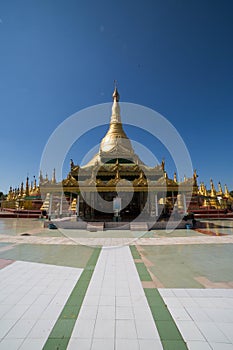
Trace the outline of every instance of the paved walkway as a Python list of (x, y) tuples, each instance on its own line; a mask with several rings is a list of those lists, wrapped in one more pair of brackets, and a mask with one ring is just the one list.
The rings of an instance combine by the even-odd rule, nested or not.
[(101, 349), (112, 350), (138, 349), (145, 350), (163, 349), (149, 306), (130, 251), (129, 247), (123, 247), (119, 248), (103, 248), (98, 261), (86, 295), (76, 323), (68, 346), (68, 350), (82, 350), (86, 349), (97, 350)]
[[(132, 239), (133, 238), (78, 238), (77, 242), (91, 246), (101, 245), (102, 247), (98, 260), (85, 268), (75, 268), (22, 261), (0, 260), (0, 350), (42, 350), (45, 345), (48, 350), (58, 350), (63, 349), (74, 350), (163, 350), (233, 350), (233, 290), (229, 281), (228, 288), (214, 288), (221, 285), (209, 279), (208, 273), (198, 278), (206, 279), (200, 282), (204, 285), (208, 282), (211, 288), (204, 289), (172, 288), (164, 288), (156, 289), (154, 284), (141, 257), (132, 256), (132, 249), (137, 252), (135, 245), (154, 246), (177, 245), (177, 249), (183, 249), (181, 245), (201, 244), (204, 250), (206, 244), (220, 244), (221, 248), (233, 242), (233, 235), (219, 237), (203, 236), (181, 237), (160, 237)], [(15, 247), (22, 247), (21, 243), (36, 244), (42, 255), (45, 251), (39, 245), (60, 245), (65, 246), (78, 244), (73, 240), (65, 237), (16, 236), (2, 235), (0, 241), (14, 243), (9, 245), (1, 242), (0, 253), (7, 255)], [(49, 346), (48, 339), (53, 338), (55, 324), (70, 325), (66, 343), (59, 347)], [(87, 290), (80, 302), (80, 289), (84, 284), (80, 283), (84, 272), (88, 275)], [(77, 314), (73, 312), (73, 304), (68, 304), (71, 297), (80, 305)], [(65, 330), (57, 328), (58, 337)], [(126, 244), (130, 242), (135, 247), (131, 248)], [(93, 269), (93, 273), (88, 274), (89, 269)], [(177, 327), (179, 334), (173, 330)], [(63, 320), (59, 323), (62, 313)], [(154, 302), (154, 295), (158, 300)]]
[(229, 243), (233, 244), (233, 235), (223, 236), (201, 236), (179, 237), (148, 237), (134, 238), (130, 237), (120, 238), (108, 237), (106, 232), (106, 237), (92, 238), (76, 237), (58, 237), (24, 236), (18, 236), (0, 235), (0, 242), (9, 242), (14, 244), (18, 244), (22, 243), (27, 244), (41, 244), (46, 245), (50, 244), (61, 245), (74, 245), (78, 244), (86, 246), (114, 246), (137, 245), (168, 245), (201, 244), (225, 244)]

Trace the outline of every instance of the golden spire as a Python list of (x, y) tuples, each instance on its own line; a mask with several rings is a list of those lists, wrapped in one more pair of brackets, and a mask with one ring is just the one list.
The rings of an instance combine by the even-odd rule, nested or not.
[(35, 176), (34, 175), (34, 180), (33, 189), (34, 191), (37, 187), (37, 185)]
[[(124, 131), (121, 120), (119, 101), (120, 96), (119, 95), (116, 85), (113, 94), (113, 99), (112, 112), (109, 129), (104, 137), (101, 142), (100, 147), (100, 154), (108, 152), (113, 152), (117, 159), (118, 158), (131, 158), (134, 153), (131, 143)], [(112, 157), (114, 155), (111, 153)]]
[(53, 174), (51, 182), (54, 184), (56, 184), (56, 172), (54, 167)]
[(117, 82), (118, 81), (114, 80), (114, 87), (115, 85), (114, 91), (112, 97), (113, 97), (113, 101), (119, 102), (120, 96), (117, 89)]
[(39, 182), (41, 185), (43, 181), (43, 179), (44, 181), (42, 172), (40, 169)]
[(199, 187), (198, 192), (200, 195), (204, 195), (204, 184), (205, 183), (201, 182)]
[(205, 185), (203, 183), (204, 188), (203, 186), (204, 190), (204, 196), (206, 196), (207, 198), (208, 194), (207, 189)]
[(161, 167), (164, 172), (165, 169), (165, 161), (163, 157), (161, 164)]
[(29, 179), (27, 176), (26, 181), (25, 195), (26, 197), (29, 196)]
[(175, 171), (174, 174), (173, 181), (176, 182), (177, 182), (177, 175)]
[(12, 192), (12, 187), (11, 185), (8, 193), (7, 200), (11, 200), (12, 198), (13, 190)]
[(24, 185), (22, 181), (20, 191), (20, 196), (22, 199), (24, 192)]
[(222, 187), (220, 181), (218, 184), (219, 195), (223, 195), (223, 192)]
[(229, 199), (230, 195), (227, 185), (225, 183), (224, 190), (224, 195), (227, 199), (228, 197)]
[(197, 183), (197, 178), (198, 176), (195, 168), (193, 175), (193, 186), (197, 187), (198, 186)]
[(113, 97), (112, 114), (111, 119), (111, 123), (121, 123), (120, 108), (119, 104), (120, 96), (118, 92), (116, 85), (112, 96)]
[(211, 189), (211, 197), (215, 197), (216, 195), (216, 191), (214, 186), (213, 181), (214, 180), (210, 179)]

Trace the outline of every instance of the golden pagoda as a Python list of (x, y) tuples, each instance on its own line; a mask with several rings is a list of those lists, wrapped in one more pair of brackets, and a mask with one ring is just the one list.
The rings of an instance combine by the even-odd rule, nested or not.
[[(137, 217), (144, 210), (145, 215), (149, 218), (157, 213), (169, 214), (175, 204), (179, 184), (176, 177), (170, 180), (165, 170), (165, 161), (153, 167), (146, 166), (134, 150), (130, 140), (124, 131), (121, 119), (120, 106), (119, 102), (120, 97), (116, 86), (113, 93), (113, 102), (109, 128), (106, 134), (103, 138), (100, 144), (98, 153), (85, 165), (81, 167), (77, 165), (71, 159), (70, 168), (67, 178), (62, 181), (63, 191), (67, 194), (71, 193), (78, 197), (79, 209), (79, 216), (85, 220), (97, 220), (100, 218), (108, 220), (112, 220), (113, 216), (113, 205), (115, 197), (120, 197), (122, 203), (121, 218), (124, 220), (130, 220)], [(193, 178), (187, 180), (182, 189), (185, 194), (185, 187), (189, 188), (193, 182)]]
[[(83, 221), (113, 220), (116, 213), (115, 203), (122, 202), (118, 213), (122, 221), (129, 221), (139, 217), (143, 211), (145, 220), (162, 217), (168, 217), (175, 209), (182, 214), (199, 210), (228, 208), (230, 210), (233, 204), (233, 200), (226, 185), (223, 191), (219, 183), (217, 192), (211, 179), (211, 187), (209, 192), (202, 181), (199, 187), (197, 181), (198, 176), (195, 169), (192, 177), (188, 178), (184, 176), (183, 181), (179, 179), (175, 171), (172, 180), (168, 175), (165, 169), (165, 159), (153, 167), (147, 166), (134, 151), (130, 140), (126, 134), (122, 124), (120, 106), (120, 96), (115, 85), (110, 121), (108, 130), (100, 143), (99, 150), (87, 164), (80, 166), (70, 160), (70, 170), (66, 178), (58, 183), (54, 169), (51, 180), (40, 172), (38, 187), (35, 177), (30, 189), (28, 176), (25, 187), (22, 183), (17, 189), (10, 188), (6, 202), (6, 206), (14, 205), (16, 208), (16, 201), (21, 208), (33, 208), (36, 204), (35, 199), (40, 199), (40, 209), (50, 215), (62, 215), (65, 211), (68, 216), (70, 212), (76, 212)], [(43, 195), (43, 205), (41, 201), (41, 192)]]
[[(83, 166), (76, 165), (71, 158), (70, 165), (70, 170), (66, 178), (61, 183), (57, 183), (55, 177), (55, 170), (51, 180), (48, 180), (48, 176), (44, 179), (40, 173), (40, 183), (45, 193), (57, 193), (59, 196), (59, 189), (62, 188), (69, 203), (71, 203), (69, 208), (73, 213), (78, 206), (78, 214), (81, 219), (86, 221), (109, 220), (113, 220), (114, 213), (114, 202), (116, 198), (121, 199), (121, 204), (122, 210), (120, 210), (121, 219), (129, 221), (139, 216), (143, 210), (147, 219), (159, 216), (169, 216), (174, 208), (183, 213), (194, 211), (201, 208), (207, 208), (211, 207), (217, 209), (221, 207), (217, 198), (219, 194), (216, 191), (211, 180), (211, 190), (208, 192), (203, 182), (198, 188), (196, 169), (191, 178), (184, 177), (183, 181), (179, 181), (176, 172), (171, 180), (165, 169), (165, 160), (153, 167), (147, 166), (135, 152), (130, 141), (125, 132), (122, 123), (120, 109), (120, 97), (116, 85), (112, 97), (113, 97), (112, 111), (108, 130), (100, 143), (99, 150), (89, 162)], [(227, 188), (225, 186), (225, 196), (230, 206), (233, 201)]]

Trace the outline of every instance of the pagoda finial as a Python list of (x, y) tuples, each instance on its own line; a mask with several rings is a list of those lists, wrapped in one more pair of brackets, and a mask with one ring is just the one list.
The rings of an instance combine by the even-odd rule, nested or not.
[(24, 192), (24, 185), (22, 181), (20, 191), (20, 196), (22, 199)]
[(161, 163), (161, 167), (164, 172), (165, 169), (165, 159), (163, 158)]
[(211, 191), (211, 197), (215, 197), (216, 196), (216, 192), (213, 181), (214, 180), (210, 179)]
[(37, 186), (36, 179), (35, 175), (34, 177), (33, 175), (34, 179), (33, 190), (35, 190)]
[(114, 91), (112, 97), (113, 97), (113, 101), (119, 102), (120, 96), (117, 89), (117, 82), (118, 81), (114, 80)]
[(197, 186), (197, 177), (198, 177), (196, 169), (195, 168), (193, 175), (193, 184), (196, 188)]
[(41, 185), (44, 179), (43, 178), (42, 170), (40, 170), (39, 181), (39, 182)]
[(227, 198), (229, 198), (230, 195), (229, 192), (227, 185), (225, 183), (224, 190), (224, 196)]
[(110, 123), (117, 123), (121, 124), (120, 107), (118, 101), (119, 103), (120, 96), (118, 92), (116, 85), (112, 96), (113, 98), (112, 112), (111, 121)]
[(54, 167), (53, 172), (52, 181), (50, 181), (54, 184), (56, 184), (56, 171)]
[(219, 194), (222, 195), (223, 193), (222, 187), (220, 182), (219, 180), (218, 185)]
[(25, 194), (25, 196), (29, 196), (29, 178), (27, 175), (26, 181)]

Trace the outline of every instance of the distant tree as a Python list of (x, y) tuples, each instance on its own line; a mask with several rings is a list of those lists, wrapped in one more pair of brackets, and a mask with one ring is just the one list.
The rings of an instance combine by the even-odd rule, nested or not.
[(230, 194), (233, 198), (233, 189), (231, 192), (230, 190)]

